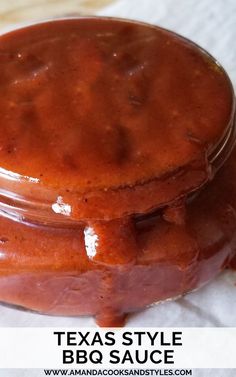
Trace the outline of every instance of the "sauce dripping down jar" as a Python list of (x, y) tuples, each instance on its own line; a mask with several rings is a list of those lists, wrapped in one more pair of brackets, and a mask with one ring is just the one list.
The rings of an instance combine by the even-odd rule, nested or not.
[(95, 17), (67, 19), (43, 22), (0, 36), (0, 114), (0, 213), (0, 298), (2, 302), (53, 315), (94, 315), (100, 326), (118, 326), (123, 324), (126, 314), (163, 300), (177, 297), (203, 285), (230, 263), (235, 254), (236, 206), (236, 185), (233, 178), (236, 174), (235, 127), (235, 101), (231, 83), (223, 68), (206, 52), (191, 42), (171, 32), (155, 26), (122, 20)]

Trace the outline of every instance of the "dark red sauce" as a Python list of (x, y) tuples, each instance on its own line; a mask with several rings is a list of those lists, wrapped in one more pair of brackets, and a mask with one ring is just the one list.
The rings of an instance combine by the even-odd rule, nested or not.
[(0, 193), (2, 217), (0, 224), (0, 300), (44, 313), (64, 315), (95, 315), (100, 325), (121, 325), (125, 314), (155, 302), (178, 296), (200, 286), (214, 276), (229, 263), (235, 253), (236, 205), (236, 187), (232, 178), (236, 175), (236, 155), (235, 151), (214, 178), (217, 169), (214, 158), (229, 133), (231, 142), (223, 148), (232, 148), (234, 99), (231, 84), (223, 69), (205, 52), (190, 42), (172, 33), (159, 28), (137, 23), (108, 19), (91, 18), (54, 21), (35, 25), (0, 36), (0, 166)]

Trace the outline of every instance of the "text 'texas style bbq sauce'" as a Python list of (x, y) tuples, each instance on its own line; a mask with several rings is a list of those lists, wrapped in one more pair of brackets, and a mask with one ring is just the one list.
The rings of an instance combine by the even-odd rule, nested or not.
[(175, 297), (200, 286), (218, 273), (233, 258), (235, 247), (236, 211), (236, 185), (232, 177), (236, 175), (236, 151), (231, 152), (234, 140), (234, 96), (231, 84), (226, 74), (216, 61), (197, 46), (175, 34), (160, 28), (139, 23), (103, 18), (83, 18), (45, 22), (14, 31), (0, 37), (0, 206), (1, 213), (0, 232), (0, 301), (45, 313), (63, 315), (94, 315), (101, 326), (121, 325), (125, 314), (166, 298)]

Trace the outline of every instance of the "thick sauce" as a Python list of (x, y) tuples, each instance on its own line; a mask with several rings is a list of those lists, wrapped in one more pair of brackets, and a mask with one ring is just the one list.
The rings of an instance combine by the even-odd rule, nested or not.
[[(33, 227), (4, 218), (0, 222), (1, 245), (0, 272), (0, 299), (5, 302), (21, 306), (45, 313), (60, 315), (94, 315), (101, 326), (122, 325), (124, 318), (124, 314), (140, 309), (155, 302), (178, 296), (201, 286), (227, 266), (235, 253), (236, 247), (236, 180), (231, 180), (236, 174), (236, 149), (229, 160), (211, 183), (201, 193), (197, 198), (186, 206), (184, 221), (171, 222), (166, 220), (162, 213), (151, 216), (142, 220), (135, 220), (132, 237), (127, 240), (127, 227), (119, 235), (119, 243), (125, 242), (126, 247), (124, 256), (117, 247), (117, 235), (109, 224), (108, 228), (99, 227), (100, 237), (94, 250), (92, 241), (84, 241), (86, 227), (82, 224), (75, 229), (67, 229), (44, 227)], [(105, 252), (102, 259), (98, 258), (100, 246)]]
[[(230, 120), (232, 108), (232, 89), (224, 72), (207, 54), (189, 42), (167, 31), (138, 23), (100, 19), (72, 19), (39, 24), (4, 35), (0, 40), (0, 111), (1, 115), (0, 154), (1, 167), (24, 176), (34, 178), (41, 190), (46, 187), (54, 190), (53, 202), (60, 195), (72, 208), (73, 218), (115, 218), (127, 214), (146, 212), (197, 188), (209, 179), (208, 156), (223, 136)], [(36, 185), (31, 183), (29, 188), (22, 186), (16, 190), (27, 196)], [(48, 192), (42, 199), (48, 199)]]
[[(5, 211), (0, 223), (0, 300), (44, 313), (67, 315), (94, 314), (100, 325), (121, 325), (125, 314), (157, 301), (178, 296), (205, 283), (229, 263), (235, 253), (236, 205), (236, 186), (232, 178), (236, 175), (236, 150), (210, 183), (213, 177), (210, 157), (227, 132), (228, 126), (232, 123), (233, 97), (231, 85), (222, 68), (210, 57), (193, 44), (165, 30), (137, 23), (96, 18), (56, 21), (35, 25), (0, 37), (0, 165), (0, 210)], [(208, 183), (191, 201), (186, 201), (186, 196), (203, 186)], [(12, 220), (13, 213), (18, 213), (18, 223)]]

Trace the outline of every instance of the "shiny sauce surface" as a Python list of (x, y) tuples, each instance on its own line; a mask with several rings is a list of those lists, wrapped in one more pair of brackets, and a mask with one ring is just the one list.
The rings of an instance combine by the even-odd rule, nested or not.
[(131, 186), (167, 175), (198, 160), (205, 160), (207, 155), (223, 136), (231, 112), (232, 102), (231, 87), (222, 69), (205, 53), (189, 42), (167, 31), (147, 25), (107, 19), (72, 19), (42, 23), (9, 33), (0, 37), (0, 146), (0, 159), (2, 168), (37, 179), (48, 187), (86, 192), (90, 190)]
[[(0, 301), (45, 313), (60, 315), (94, 315), (98, 324), (105, 326), (122, 325), (126, 314), (156, 302), (181, 295), (199, 287), (220, 272), (234, 258), (236, 233), (236, 186), (234, 178), (236, 173), (236, 148), (212, 181), (208, 157), (225, 135), (231, 116), (233, 96), (231, 86), (226, 74), (211, 57), (193, 44), (174, 34), (156, 27), (116, 20), (91, 18), (64, 20), (42, 23), (9, 33), (0, 37), (0, 179), (0, 219)], [(38, 208), (35, 192), (20, 176), (28, 176), (28, 183), (55, 189), (48, 192), (49, 210), (43, 201), (47, 195), (42, 189)], [(6, 210), (7, 203), (20, 213), (16, 223)], [(69, 207), (69, 222), (55, 223), (55, 214), (65, 216)], [(17, 174), (7, 184), (1, 176), (7, 170)], [(198, 188), (210, 180), (191, 200), (185, 200), (188, 193)], [(13, 196), (4, 198), (4, 190)], [(23, 207), (25, 201), (28, 205), (27, 210)]]

